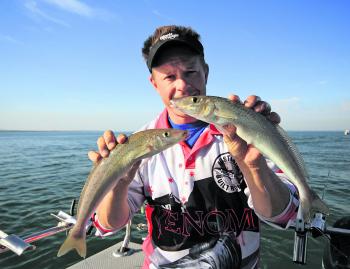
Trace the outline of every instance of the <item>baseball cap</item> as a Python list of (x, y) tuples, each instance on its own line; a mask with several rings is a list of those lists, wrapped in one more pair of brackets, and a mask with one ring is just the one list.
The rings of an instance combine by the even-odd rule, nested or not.
[(170, 32), (162, 35), (153, 46), (150, 47), (150, 51), (148, 56), (147, 65), (148, 68), (151, 73), (151, 71), (153, 62), (157, 53), (162, 48), (169, 45), (177, 43), (189, 46), (191, 48), (195, 51), (200, 55), (204, 56), (204, 50), (202, 45), (200, 41), (196, 38), (186, 35), (180, 35), (182, 34), (174, 31)]

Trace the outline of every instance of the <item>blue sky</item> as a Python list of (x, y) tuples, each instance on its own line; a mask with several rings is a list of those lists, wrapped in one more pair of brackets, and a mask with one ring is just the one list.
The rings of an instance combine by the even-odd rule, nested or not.
[(271, 103), (273, 109), (281, 115), (283, 127), (288, 130), (342, 130), (350, 128), (350, 1), (297, 1), (197, 1), (179, 0), (174, 2), (149, 0), (139, 1), (43, 0), (1, 0), (0, 5), (0, 129), (23, 130), (135, 130), (156, 116), (163, 108), (162, 102), (148, 81), (149, 74), (140, 52), (144, 40), (160, 25), (178, 24), (192, 27), (201, 34), (207, 61), (211, 67), (207, 88), (210, 95), (226, 96), (230, 93), (236, 93), (243, 99), (252, 93)]

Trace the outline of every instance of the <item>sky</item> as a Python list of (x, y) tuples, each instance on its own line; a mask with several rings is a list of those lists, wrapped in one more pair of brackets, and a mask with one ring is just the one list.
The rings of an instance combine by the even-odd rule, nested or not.
[(287, 130), (341, 130), (350, 129), (350, 1), (342, 0), (309, 0), (204, 1), (186, 0), (168, 1), (142, 0), (138, 1), (46, 0), (0, 0), (0, 130), (98, 130), (135, 131), (148, 122), (163, 110), (163, 104), (149, 82), (149, 73), (141, 55), (141, 48), (145, 39), (159, 26), (173, 24), (190, 26), (200, 34), (205, 50), (205, 57), (210, 67), (207, 94), (225, 97), (232, 93), (239, 95), (243, 99), (254, 93), (269, 103), (282, 119), (281, 126)]

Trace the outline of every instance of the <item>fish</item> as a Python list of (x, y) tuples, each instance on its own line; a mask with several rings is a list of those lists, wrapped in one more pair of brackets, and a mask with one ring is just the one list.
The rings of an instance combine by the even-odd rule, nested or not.
[(259, 150), (264, 156), (272, 161), (280, 168), (293, 184), (297, 187), (300, 199), (300, 207), (297, 217), (309, 221), (313, 212), (320, 212), (325, 214), (329, 214), (329, 209), (325, 202), (320, 199), (315, 191), (310, 188), (308, 184), (309, 176), (307, 172), (305, 164), (300, 153), (295, 145), (280, 125), (272, 123), (264, 116), (245, 106), (239, 102), (234, 102), (225, 98), (214, 96), (188, 96), (171, 100), (171, 106), (184, 113), (199, 120), (213, 124), (222, 132), (227, 125), (234, 125), (238, 136)]
[(185, 139), (188, 135), (187, 131), (175, 129), (149, 129), (132, 134), (125, 143), (117, 145), (110, 153), (108, 157), (101, 160), (92, 168), (85, 183), (79, 199), (77, 214), (77, 219), (75, 224), (70, 231), (66, 239), (60, 248), (57, 255), (59, 257), (65, 254), (74, 248), (81, 257), (85, 258), (87, 250), (86, 243), (86, 226), (92, 215), (106, 194), (116, 186), (122, 176), (139, 160), (150, 157), (172, 146)]

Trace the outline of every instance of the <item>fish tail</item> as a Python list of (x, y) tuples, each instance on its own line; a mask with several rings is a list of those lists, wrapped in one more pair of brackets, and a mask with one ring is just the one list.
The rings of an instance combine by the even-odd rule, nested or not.
[(308, 222), (311, 220), (311, 212), (310, 214), (311, 207), (309, 201), (310, 200), (304, 199), (303, 200), (301, 196), (300, 199), (300, 203), (297, 215), (297, 218), (301, 218)]
[(330, 214), (329, 213), (329, 209), (328, 207), (323, 200), (320, 199), (316, 192), (311, 189), (307, 192), (307, 194), (302, 195), (301, 193), (300, 196), (300, 204), (298, 212), (297, 218), (301, 218), (302, 216), (305, 221), (310, 222), (312, 217), (314, 213), (322, 213), (326, 215)]
[(77, 249), (76, 250), (81, 257), (85, 258), (86, 256), (86, 237), (84, 232), (82, 237), (76, 237), (72, 230), (68, 235), (66, 239), (60, 248), (57, 255), (59, 257), (64, 255), (68, 252), (73, 249)]
[(313, 212), (319, 212), (324, 214), (329, 215), (329, 208), (324, 201), (320, 199), (318, 195), (317, 195), (315, 191), (311, 190), (311, 198), (312, 196), (311, 208)]

